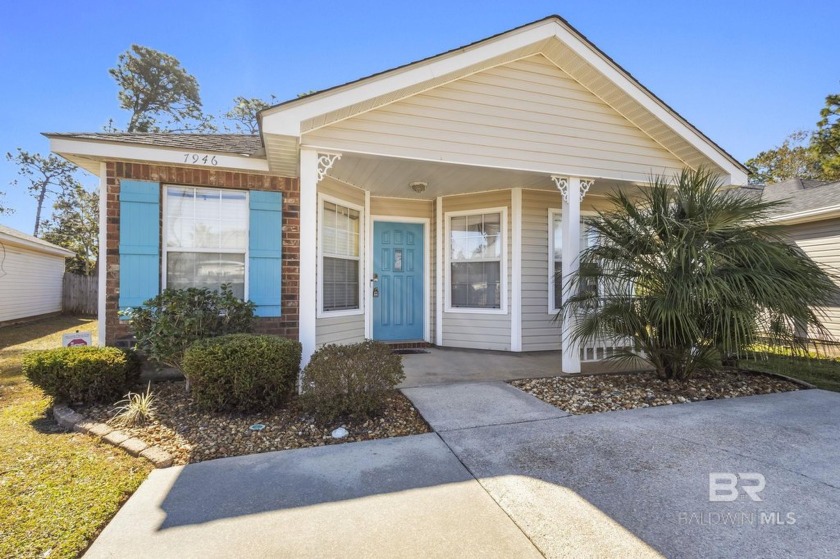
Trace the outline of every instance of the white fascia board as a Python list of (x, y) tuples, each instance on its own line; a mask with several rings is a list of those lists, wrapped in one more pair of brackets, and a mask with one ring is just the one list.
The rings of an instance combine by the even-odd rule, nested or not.
[[(264, 159), (215, 152), (131, 144), (64, 138), (50, 138), (50, 150), (60, 155), (67, 154), (118, 160), (128, 160), (159, 164), (187, 166), (200, 169), (227, 169), (267, 173), (269, 172), (268, 162)], [(209, 161), (215, 158), (217, 164), (194, 165), (184, 161), (186, 156), (190, 160), (193, 154), (199, 155), (202, 159), (206, 155)]]
[(769, 221), (773, 223), (788, 224), (793, 224), (832, 218), (840, 217), (840, 205), (833, 205), (820, 208), (771, 217)]
[(69, 250), (59, 247), (52, 247), (0, 232), (0, 242), (6, 243), (37, 252), (66, 258), (75, 256), (76, 254)]
[(747, 183), (747, 173), (736, 165), (705, 138), (677, 117), (622, 71), (613, 63), (606, 59), (603, 55), (581, 40), (572, 31), (554, 21), (556, 37), (603, 75), (618, 86), (624, 92), (644, 107), (687, 141), (694, 147), (730, 175), (730, 184), (742, 186)]
[(420, 62), (399, 70), (342, 87), (334, 92), (315, 96), (308, 101), (305, 97), (297, 103), (266, 110), (262, 118), (262, 130), (266, 133), (296, 136), (301, 136), (301, 123), (310, 118), (344, 108), (348, 106), (455, 72), (459, 71), (497, 56), (537, 43), (555, 35), (556, 22), (543, 22), (536, 26), (519, 30), (509, 35), (504, 35), (487, 42), (425, 62)]

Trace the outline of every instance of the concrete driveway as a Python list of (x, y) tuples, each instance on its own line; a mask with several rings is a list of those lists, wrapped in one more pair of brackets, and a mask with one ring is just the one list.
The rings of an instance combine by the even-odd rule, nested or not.
[[(597, 557), (637, 556), (636, 551), (625, 552), (633, 536), (667, 557), (793, 557), (840, 558), (840, 542), (837, 537), (840, 520), (840, 394), (816, 390), (803, 391), (546, 420), (440, 432), (442, 438), (476, 478), (546, 556), (553, 557)], [(760, 474), (766, 484), (755, 502), (742, 488), (759, 484), (755, 476), (742, 480), (736, 501), (710, 501), (709, 478), (711, 474)]]
[[(583, 416), (566, 416), (492, 383), (459, 385), (465, 406), (452, 406), (431, 387), (406, 391), (439, 432), (426, 435), (232, 458), (153, 472), (92, 546), (85, 557), (539, 557), (831, 557), (840, 555), (836, 534), (840, 516), (840, 394), (814, 390)], [(742, 488), (736, 501), (709, 501), (709, 477), (712, 473), (761, 475), (765, 483), (754, 502)], [(741, 487), (757, 484), (758, 476), (743, 478)], [(476, 410), (483, 410), (484, 421), (474, 421)], [(431, 413), (436, 398), (442, 403)]]

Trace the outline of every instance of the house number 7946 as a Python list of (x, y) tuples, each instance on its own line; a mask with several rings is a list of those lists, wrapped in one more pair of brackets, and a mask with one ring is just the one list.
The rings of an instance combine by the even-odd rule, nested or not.
[(214, 166), (218, 165), (218, 160), (217, 162), (216, 156), (204, 155), (193, 153), (184, 153), (184, 163), (187, 163), (199, 165), (210, 165)]

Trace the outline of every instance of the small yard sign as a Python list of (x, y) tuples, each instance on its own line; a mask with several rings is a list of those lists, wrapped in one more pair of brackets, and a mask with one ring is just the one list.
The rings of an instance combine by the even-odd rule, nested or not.
[(91, 332), (75, 332), (77, 333), (63, 334), (62, 339), (62, 347), (77, 347), (92, 346)]

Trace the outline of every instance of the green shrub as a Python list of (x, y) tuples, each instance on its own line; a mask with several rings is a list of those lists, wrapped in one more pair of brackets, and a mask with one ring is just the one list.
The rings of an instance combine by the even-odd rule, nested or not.
[(181, 361), (187, 348), (197, 340), (235, 333), (244, 333), (252, 331), (255, 304), (236, 298), (227, 286), (223, 284), (221, 292), (195, 288), (181, 289), (168, 289), (154, 298), (145, 302), (143, 307), (132, 309), (128, 313), (138, 346), (150, 358), (160, 363), (182, 370)]
[(140, 368), (140, 362), (134, 352), (128, 352), (112, 347), (77, 347), (73, 348), (59, 348), (28, 353), (23, 357), (22, 370), (30, 381), (58, 401), (91, 403), (96, 402), (110, 403), (120, 398), (131, 385), (138, 380)]
[(305, 408), (327, 422), (343, 415), (357, 415), (372, 416), (381, 410), (387, 397), (405, 377), (401, 357), (394, 354), (389, 345), (369, 340), (361, 343), (350, 345), (326, 345), (314, 353), (311, 360), (304, 370), (302, 381), (304, 392), (300, 400)]
[(274, 407), (286, 401), (295, 389), (301, 358), (301, 346), (299, 342), (274, 336), (242, 334), (234, 334), (197, 341), (186, 350), (182, 363), (184, 373), (191, 381), (191, 393), (197, 405), (204, 409), (249, 411)]

